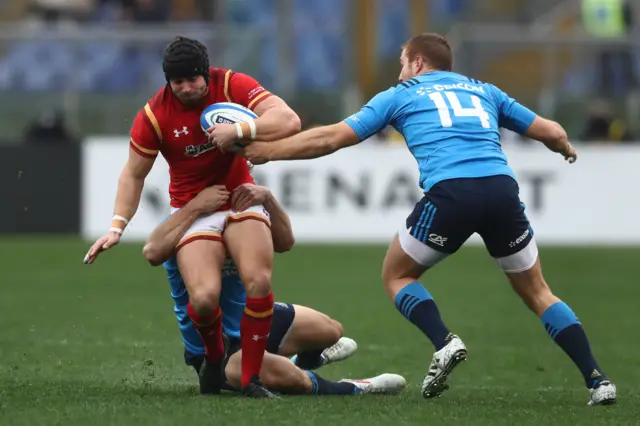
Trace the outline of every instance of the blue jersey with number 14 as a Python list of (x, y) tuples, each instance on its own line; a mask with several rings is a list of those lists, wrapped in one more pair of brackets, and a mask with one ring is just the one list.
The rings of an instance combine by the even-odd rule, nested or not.
[(501, 148), (499, 128), (503, 127), (521, 134), (525, 133), (536, 117), (535, 113), (518, 103), (496, 87), (455, 73), (438, 71), (416, 77), (377, 95), (357, 113), (344, 120), (363, 141), (389, 125), (403, 135), (410, 151), (417, 161), (420, 171), (420, 185), (425, 192), (435, 184), (446, 179), (482, 177), (500, 175), (515, 177)]

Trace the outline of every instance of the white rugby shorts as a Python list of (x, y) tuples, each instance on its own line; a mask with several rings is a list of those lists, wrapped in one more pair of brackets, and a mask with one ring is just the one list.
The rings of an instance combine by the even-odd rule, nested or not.
[[(193, 241), (200, 240), (206, 240), (223, 241), (223, 234), (227, 225), (231, 222), (240, 222), (246, 220), (258, 220), (263, 222), (270, 227), (270, 217), (266, 209), (261, 205), (257, 205), (251, 207), (244, 211), (240, 212), (230, 209), (231, 210), (218, 211), (200, 216), (191, 226), (186, 232), (176, 247), (176, 251)], [(171, 213), (172, 215), (180, 209), (172, 207)]]

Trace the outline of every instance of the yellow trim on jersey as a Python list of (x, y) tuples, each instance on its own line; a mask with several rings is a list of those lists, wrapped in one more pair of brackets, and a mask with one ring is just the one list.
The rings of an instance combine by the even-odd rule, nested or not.
[(153, 155), (157, 155), (159, 152), (159, 150), (154, 150), (146, 148), (145, 148), (141, 146), (132, 139), (134, 138), (130, 138), (130, 142), (140, 151), (146, 154)]
[(256, 312), (246, 307), (245, 306), (244, 312), (248, 315), (254, 318), (264, 318), (272, 315), (274, 311), (274, 309), (273, 308), (267, 311), (263, 312)]
[(249, 103), (248, 106), (249, 109), (253, 109), (252, 108), (256, 102), (268, 95), (271, 93), (266, 90), (260, 94)]
[(224, 85), (224, 95), (228, 102), (232, 102), (231, 98), (229, 94), (229, 85), (232, 72), (232, 70), (228, 70), (225, 74)]
[(162, 135), (160, 127), (158, 121), (155, 116), (155, 115), (151, 109), (150, 105), (147, 103), (144, 108), (145, 112), (147, 116), (151, 122), (157, 135), (159, 142), (162, 143)]

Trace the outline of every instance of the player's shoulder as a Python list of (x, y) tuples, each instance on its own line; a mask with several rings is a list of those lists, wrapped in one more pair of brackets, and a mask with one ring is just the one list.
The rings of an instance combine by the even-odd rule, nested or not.
[(181, 116), (182, 110), (180, 102), (173, 94), (168, 83), (163, 88), (159, 89), (139, 110), (137, 120), (142, 120), (141, 123), (145, 123), (153, 127), (154, 131), (158, 134), (158, 137), (162, 139), (162, 129), (174, 120)]
[(441, 87), (444, 89), (454, 89), (458, 87), (471, 85), (487, 87), (488, 86), (493, 87), (493, 85), (484, 81), (451, 71), (436, 71), (415, 77), (398, 85), (407, 89), (419, 84), (425, 84)]
[(168, 84), (157, 91), (147, 102), (142, 109), (148, 113), (150, 111), (154, 113), (155, 115), (159, 115), (175, 101), (174, 97)]
[(461, 82), (482, 88), (483, 91), (487, 91), (490, 93), (494, 94), (496, 90), (500, 91), (494, 84), (478, 79), (464, 75), (460, 74), (455, 74), (460, 78)]
[(416, 94), (422, 96), (425, 92), (425, 87), (428, 89), (434, 89), (439, 91), (444, 90), (454, 90), (460, 88), (470, 88), (471, 85), (480, 86), (486, 85), (486, 83), (457, 73), (446, 71), (439, 71), (420, 75), (400, 83), (393, 87), (396, 93), (406, 92), (409, 93), (416, 92)]
[(389, 88), (378, 93), (372, 100), (383, 101), (395, 101), (401, 94), (404, 88), (401, 83), (400, 85), (393, 86)]
[(248, 79), (246, 78), (252, 79), (252, 77), (248, 75), (241, 72), (233, 71), (232, 69), (222, 68), (210, 67), (210, 81), (214, 83), (227, 85), (230, 83), (235, 83), (241, 80)]
[(503, 93), (501, 90), (491, 83), (478, 79), (461, 74), (455, 73), (449, 73), (448, 78), (439, 82), (433, 86), (439, 90), (460, 89), (476, 94), (475, 95), (483, 97), (489, 101), (499, 101)]
[(210, 67), (209, 70), (210, 84), (219, 84), (221, 85), (229, 82), (230, 78), (235, 74), (231, 69), (215, 67)]
[(389, 90), (393, 89), (394, 93), (398, 93), (406, 90), (420, 83), (421, 81), (416, 77), (412, 78), (412, 79), (401, 82)]

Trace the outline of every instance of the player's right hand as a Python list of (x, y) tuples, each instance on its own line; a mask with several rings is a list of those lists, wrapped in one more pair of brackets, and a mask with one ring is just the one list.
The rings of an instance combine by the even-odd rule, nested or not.
[(120, 242), (121, 235), (117, 232), (113, 231), (109, 231), (107, 234), (97, 240), (91, 247), (86, 255), (84, 259), (84, 264), (92, 264), (100, 253), (116, 245)]
[(256, 141), (249, 144), (245, 146), (246, 147), (237, 153), (242, 156), (248, 160), (251, 164), (256, 165), (260, 165), (265, 164), (270, 161), (271, 147), (272, 142), (260, 142)]
[(566, 161), (567, 161), (571, 164), (575, 162), (577, 159), (577, 150), (570, 144), (572, 143), (567, 143), (567, 145), (562, 153), (562, 154)]
[(202, 213), (207, 213), (215, 211), (227, 203), (231, 194), (224, 185), (216, 185), (205, 188), (189, 203), (196, 209)]
[(271, 191), (266, 187), (258, 185), (245, 183), (241, 185), (234, 190), (231, 199), (231, 204), (234, 211), (241, 212), (253, 206), (264, 204), (271, 195)]

